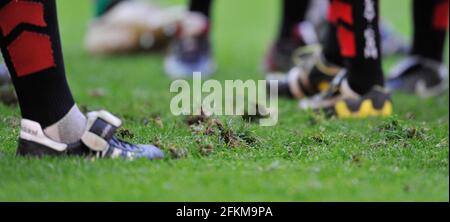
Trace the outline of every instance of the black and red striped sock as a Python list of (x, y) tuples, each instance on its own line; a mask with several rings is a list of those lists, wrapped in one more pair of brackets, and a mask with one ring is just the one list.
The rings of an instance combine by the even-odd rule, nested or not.
[(449, 15), (449, 0), (414, 0), (413, 7), (414, 32), (412, 54), (417, 55), (440, 62), (442, 62), (445, 45), (446, 34), (448, 29)]
[(56, 13), (56, 7), (55, 0), (0, 0), (0, 44), (3, 56), (11, 74), (13, 83), (19, 100), (22, 117), (40, 123), (43, 128), (50, 126), (63, 118), (75, 105), (73, 98), (66, 79)]
[(332, 0), (330, 6), (332, 11), (330, 18), (337, 26), (337, 38), (342, 56), (344, 60), (344, 65), (348, 72), (348, 81), (353, 90), (360, 94), (364, 94), (370, 90), (376, 85), (384, 86), (382, 63), (382, 59), (380, 43), (379, 20), (379, 0)]

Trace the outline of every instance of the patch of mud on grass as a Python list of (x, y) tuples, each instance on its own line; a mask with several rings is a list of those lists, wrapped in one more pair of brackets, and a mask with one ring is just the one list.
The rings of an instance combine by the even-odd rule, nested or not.
[(172, 159), (183, 159), (188, 157), (189, 155), (189, 151), (187, 149), (183, 148), (178, 148), (173, 145), (169, 145), (168, 148), (168, 150)]
[(134, 134), (128, 129), (123, 128), (119, 130), (118, 135), (121, 139), (132, 139), (134, 138)]
[[(242, 127), (233, 126), (231, 120), (225, 124), (220, 120), (207, 115), (203, 111), (202, 114), (197, 116), (191, 116), (187, 117), (186, 122), (189, 126), (193, 134), (203, 136), (208, 136), (218, 138), (219, 141), (225, 144), (228, 148), (249, 147), (253, 147), (257, 145), (261, 142), (261, 139), (258, 137), (251, 131)], [(209, 148), (205, 149), (200, 147), (200, 150), (212, 150)]]
[(428, 129), (420, 128), (419, 128), (415, 126), (406, 126), (404, 123), (394, 117), (387, 120), (375, 130), (379, 131), (378, 132), (382, 133), (382, 134), (386, 140), (390, 141), (395, 140), (403, 140), (414, 139), (425, 140)]

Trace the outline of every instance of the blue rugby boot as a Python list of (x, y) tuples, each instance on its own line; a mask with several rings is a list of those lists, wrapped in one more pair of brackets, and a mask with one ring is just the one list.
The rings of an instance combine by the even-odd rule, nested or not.
[(92, 112), (87, 114), (87, 128), (79, 142), (71, 144), (66, 144), (57, 142), (47, 137), (39, 123), (25, 119), (21, 120), (21, 129), (17, 154), (19, 156), (32, 156), (36, 157), (47, 156), (81, 156), (91, 158), (118, 158), (126, 160), (131, 160), (145, 158), (150, 160), (157, 159), (161, 159), (165, 156), (160, 149), (152, 145), (136, 145), (120, 140), (114, 136), (117, 129), (122, 125), (122, 121), (106, 111), (100, 111), (98, 112)]

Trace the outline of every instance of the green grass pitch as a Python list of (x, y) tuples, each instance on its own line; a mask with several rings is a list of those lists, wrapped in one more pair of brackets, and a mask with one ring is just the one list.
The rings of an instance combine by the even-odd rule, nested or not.
[[(276, 127), (262, 128), (235, 118), (221, 119), (237, 134), (246, 136), (254, 141), (232, 147), (226, 145), (216, 136), (201, 136), (193, 134), (183, 117), (173, 117), (169, 111), (169, 103), (172, 96), (169, 92), (170, 80), (163, 75), (161, 55), (149, 54), (101, 58), (90, 58), (83, 49), (83, 37), (93, 10), (90, 1), (67, 1), (58, 1), (59, 19), (68, 78), (75, 97), (79, 105), (91, 110), (104, 108), (120, 116), (126, 123), (124, 127), (135, 136), (128, 136), (132, 142), (143, 143), (159, 140), (167, 155), (166, 160), (150, 162), (143, 160), (128, 162), (117, 160), (100, 160), (94, 161), (77, 158), (55, 159), (29, 159), (15, 157), (20, 117), (19, 108), (0, 105), (0, 201), (449, 201), (449, 94), (431, 99), (420, 99), (413, 96), (394, 94), (396, 116), (388, 119), (348, 120), (325, 120), (298, 110), (296, 101), (280, 100), (280, 121)], [(262, 56), (276, 31), (280, 6), (276, 0), (218, 0), (214, 10), (213, 39), (220, 71), (213, 77), (220, 80), (233, 79), (263, 79), (260, 67)], [(384, 1), (382, 5), (383, 15), (392, 21), (401, 32), (407, 34), (411, 32), (409, 0)], [(170, 158), (169, 147), (187, 151), (187, 156), (177, 159)], [(213, 151), (205, 156), (197, 141), (204, 145), (209, 144)], [(386, 70), (399, 59), (390, 58), (385, 61)], [(105, 91), (103, 96), (93, 96), (97, 90)], [(184, 0), (172, 0), (167, 2), (184, 4)], [(445, 56), (448, 62), (448, 45)], [(155, 121), (158, 116), (162, 121)]]

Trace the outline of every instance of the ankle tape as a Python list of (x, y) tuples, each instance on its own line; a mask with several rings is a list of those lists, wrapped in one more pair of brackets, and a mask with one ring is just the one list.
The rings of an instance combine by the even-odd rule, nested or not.
[(106, 151), (109, 147), (109, 142), (112, 138), (115, 132), (122, 124), (121, 120), (110, 113), (106, 111), (101, 111), (97, 112), (92, 112), (87, 114), (87, 126), (86, 130), (81, 139), (82, 142), (90, 149), (96, 151)]

